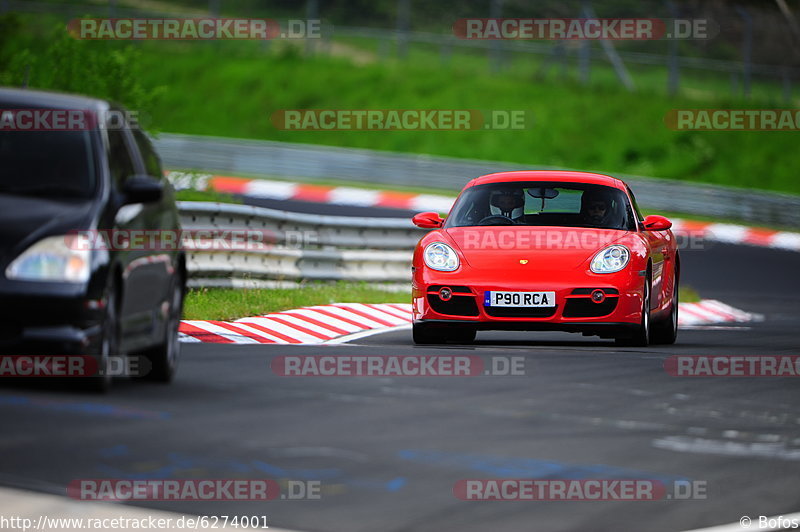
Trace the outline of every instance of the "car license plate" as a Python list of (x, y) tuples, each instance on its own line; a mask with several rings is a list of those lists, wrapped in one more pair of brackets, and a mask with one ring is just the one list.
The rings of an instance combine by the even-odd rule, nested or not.
[(517, 292), (495, 291), (485, 291), (484, 306), (501, 307), (556, 307), (555, 292), (551, 291), (547, 292)]

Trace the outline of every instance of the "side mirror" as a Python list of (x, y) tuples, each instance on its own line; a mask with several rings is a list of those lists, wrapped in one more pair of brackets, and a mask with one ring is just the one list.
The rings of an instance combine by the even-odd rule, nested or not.
[(160, 201), (163, 196), (164, 190), (163, 184), (155, 178), (145, 175), (133, 175), (126, 180), (123, 186), (124, 204), (149, 203)]
[(672, 222), (665, 217), (658, 215), (650, 215), (645, 218), (643, 223), (645, 231), (664, 231), (670, 229), (672, 226)]
[(412, 222), (417, 226), (421, 228), (438, 228), (442, 227), (444, 221), (438, 213), (434, 212), (426, 212), (417, 214), (412, 218)]

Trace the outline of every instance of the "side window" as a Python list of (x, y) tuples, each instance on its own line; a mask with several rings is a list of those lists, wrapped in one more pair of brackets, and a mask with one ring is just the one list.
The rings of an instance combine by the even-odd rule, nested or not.
[(145, 134), (140, 129), (134, 129), (133, 131), (135, 139), (143, 160), (147, 172), (150, 176), (160, 180), (163, 179), (163, 174), (160, 159), (153, 148), (151, 143)]
[(107, 129), (109, 144), (109, 166), (112, 179), (118, 184), (123, 183), (127, 178), (135, 173), (134, 164), (129, 151), (125, 142), (123, 130), (115, 129)]
[(632, 202), (633, 210), (634, 208), (634, 213), (636, 217), (639, 222), (643, 221), (644, 219), (639, 208), (635, 196), (628, 186), (627, 192)]

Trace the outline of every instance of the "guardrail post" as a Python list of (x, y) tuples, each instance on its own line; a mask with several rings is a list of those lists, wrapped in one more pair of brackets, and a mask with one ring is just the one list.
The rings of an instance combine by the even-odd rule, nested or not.
[(447, 66), (450, 62), (452, 54), (452, 43), (449, 38), (448, 40), (442, 41), (440, 48), (440, 59), (442, 66)]
[(784, 67), (782, 71), (782, 77), (783, 99), (786, 104), (791, 104), (792, 100), (792, 82), (787, 67)]
[(753, 19), (745, 8), (741, 6), (734, 7), (745, 23), (745, 31), (742, 45), (743, 67), (743, 91), (745, 99), (750, 97), (752, 70), (752, 63), (751, 65), (752, 56)]
[[(613, 67), (617, 76), (628, 91), (635, 91), (635, 85), (622, 59), (616, 50), (612, 42), (607, 39), (600, 39), (600, 43), (602, 47)], [(592, 5), (587, 1), (584, 7), (584, 12), (588, 18), (597, 18)]]
[[(670, 39), (668, 46), (669, 53), (668, 64), (668, 94), (673, 97), (678, 93), (679, 87), (679, 59), (678, 55), (679, 43), (678, 39), (674, 37)], [(666, 4), (672, 18), (676, 20), (679, 16), (679, 11), (672, 0), (666, 0)]]
[[(319, 5), (318, 0), (307, 0), (306, 9), (306, 25), (311, 20), (315, 20), (319, 18)], [(305, 52), (308, 57), (315, 53), (315, 39), (305, 35)]]
[[(501, 69), (502, 65), (502, 55), (503, 47), (501, 39), (495, 39), (490, 42), (488, 57), (490, 72), (495, 73)], [(490, 18), (498, 19), (502, 17), (502, 8), (503, 0), (490, 0)]]
[[(588, 39), (584, 39), (580, 45), (579, 54), (579, 80), (581, 84), (585, 85), (589, 83), (590, 77), (591, 45), (591, 41)], [(585, 17), (589, 5), (587, 0), (583, 0), (582, 5), (582, 12)]]
[(397, 53), (400, 58), (406, 58), (408, 51), (408, 34), (410, 27), (410, 0), (397, 0), (397, 31), (396, 35), (397, 43)]

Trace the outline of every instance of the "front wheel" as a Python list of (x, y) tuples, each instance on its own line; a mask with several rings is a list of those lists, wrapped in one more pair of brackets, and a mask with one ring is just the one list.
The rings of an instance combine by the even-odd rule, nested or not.
[(653, 324), (653, 328), (651, 336), (651, 343), (656, 344), (674, 344), (676, 340), (678, 332), (679, 292), (678, 283), (676, 278), (673, 286), (672, 305), (668, 317)]
[(151, 364), (151, 371), (146, 375), (147, 379), (160, 382), (170, 382), (176, 373), (180, 354), (180, 346), (178, 330), (182, 314), (184, 290), (181, 276), (176, 276), (173, 282), (170, 298), (169, 314), (165, 328), (164, 340), (161, 344), (147, 351), (146, 355)]
[(651, 322), (650, 318), (651, 286), (651, 278), (648, 272), (643, 289), (642, 315), (640, 323), (631, 336), (618, 337), (614, 340), (618, 346), (643, 347), (647, 347), (650, 342), (650, 326)]
[(112, 377), (110, 369), (110, 361), (112, 356), (118, 356), (119, 329), (116, 287), (112, 284), (107, 291), (106, 298), (105, 315), (103, 321), (103, 328), (100, 352), (96, 358), (97, 364), (97, 373), (88, 377), (87, 388), (93, 392), (102, 393), (106, 393), (110, 389), (112, 381)]

